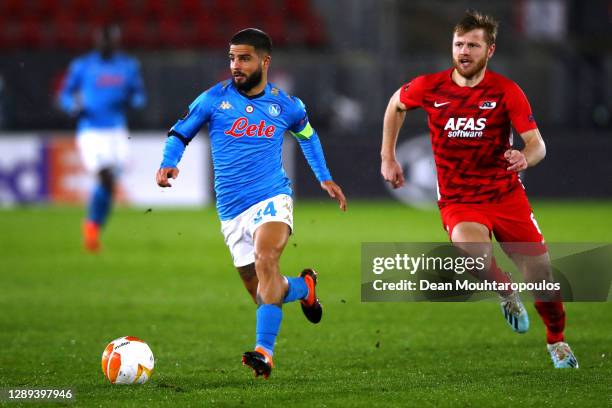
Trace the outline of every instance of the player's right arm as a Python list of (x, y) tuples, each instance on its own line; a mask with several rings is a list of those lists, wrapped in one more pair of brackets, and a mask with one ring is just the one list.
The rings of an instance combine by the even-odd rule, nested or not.
[(159, 169), (156, 174), (156, 182), (161, 187), (170, 187), (169, 178), (176, 179), (179, 173), (178, 164), (183, 154), (186, 147), (200, 129), (210, 118), (213, 105), (210, 90), (203, 93), (191, 103), (187, 112), (175, 124), (170, 130), (167, 137), (163, 153), (163, 158)]
[(404, 122), (407, 108), (400, 100), (400, 94), (402, 89), (400, 88), (391, 97), (384, 115), (382, 144), (381, 151), (381, 173), (385, 181), (389, 182), (393, 188), (398, 188), (404, 185), (404, 177), (402, 168), (396, 158), (396, 147), (399, 131)]
[(396, 158), (396, 146), (400, 129), (404, 122), (407, 110), (414, 109), (422, 106), (422, 102), (425, 88), (425, 76), (419, 76), (403, 86), (394, 93), (390, 99), (384, 116), (383, 127), (383, 134), (381, 152), (381, 173), (385, 181), (389, 182), (394, 189), (404, 186), (405, 181), (402, 168)]
[(80, 88), (82, 83), (82, 79), (85, 68), (84, 63), (80, 58), (71, 63), (63, 82), (62, 87), (59, 93), (59, 105), (62, 110), (69, 115), (76, 116), (82, 109), (82, 104), (80, 98)]

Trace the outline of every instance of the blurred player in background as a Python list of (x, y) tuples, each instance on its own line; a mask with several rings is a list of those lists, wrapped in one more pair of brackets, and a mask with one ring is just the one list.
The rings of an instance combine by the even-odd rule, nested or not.
[(298, 141), (302, 151), (321, 186), (331, 197), (337, 199), (342, 210), (346, 210), (346, 201), (341, 189), (333, 180), (328, 169), (317, 133), (310, 125), (305, 106), (301, 100), (285, 93), (267, 80), (271, 57), (271, 39), (261, 30), (250, 28), (236, 33), (230, 41), (229, 56), (232, 79), (218, 83), (200, 95), (170, 130), (156, 179), (159, 186), (170, 187), (169, 178), (176, 178), (179, 173), (177, 166), (187, 145), (204, 124), (208, 124), (215, 177), (217, 208), (225, 241), (246, 288), (257, 305), (255, 351), (244, 352), (242, 362), (253, 369), (256, 376), (268, 377), (273, 367), (273, 351), (283, 314), (281, 304), (300, 300), (304, 314), (311, 323), (318, 323), (322, 316), (322, 309), (315, 292), (318, 275), (311, 269), (306, 269), (297, 277), (282, 276), (279, 269), (279, 259), (293, 229), (293, 204), (290, 183), (282, 167), (282, 145), (284, 133), (288, 130)]
[[(471, 254), (484, 250), (491, 262), (486, 277), (501, 283), (510, 283), (509, 276), (500, 270), (492, 256), (491, 234), (495, 237), (529, 282), (552, 281), (549, 254), (517, 173), (540, 162), (545, 157), (545, 146), (533, 116), (528, 100), (516, 83), (487, 69), (487, 62), (494, 54), (497, 23), (492, 17), (469, 11), (454, 29), (452, 49), (453, 68), (437, 73), (419, 76), (403, 86), (391, 97), (384, 118), (381, 173), (394, 189), (404, 185), (403, 171), (395, 156), (396, 141), (407, 111), (420, 107), (427, 111), (438, 180), (439, 205), (444, 226), (454, 244)], [(579, 367), (569, 346), (564, 340), (565, 312), (558, 293), (536, 293), (535, 307), (546, 326), (548, 350), (556, 368)], [(524, 333), (529, 327), (528, 315), (517, 293), (509, 291), (500, 291), (502, 311), (507, 321), (515, 332)], [(512, 125), (518, 132), (526, 145), (522, 151), (512, 148)], [(523, 245), (511, 243), (533, 243)]]
[(63, 111), (77, 119), (77, 143), (82, 162), (87, 171), (97, 174), (97, 182), (91, 195), (86, 219), (83, 226), (84, 243), (87, 250), (97, 252), (100, 248), (100, 230), (107, 220), (111, 209), (116, 179), (128, 157), (128, 133), (125, 113), (128, 108), (141, 108), (145, 105), (146, 97), (138, 62), (134, 59), (118, 51), (120, 36), (119, 26), (109, 25), (98, 29), (95, 33), (96, 50), (75, 59), (71, 64), (59, 96), (60, 105)]

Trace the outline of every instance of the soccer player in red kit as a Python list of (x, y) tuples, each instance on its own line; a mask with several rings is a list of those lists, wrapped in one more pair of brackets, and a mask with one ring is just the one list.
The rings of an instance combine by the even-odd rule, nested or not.
[[(548, 251), (517, 173), (540, 162), (545, 157), (545, 146), (535, 121), (527, 98), (516, 83), (487, 69), (487, 62), (494, 55), (497, 23), (492, 17), (470, 10), (456, 26), (453, 33), (452, 53), (453, 67), (441, 72), (419, 76), (403, 86), (391, 97), (384, 117), (381, 174), (395, 189), (404, 185), (403, 171), (395, 156), (396, 141), (407, 110), (422, 108), (427, 112), (438, 181), (439, 205), (444, 226), (453, 244), (471, 254), (475, 253), (474, 245), (491, 260), (487, 272), (487, 278), (502, 283), (510, 283), (509, 277), (498, 268), (492, 255), (491, 234), (495, 237), (529, 282), (552, 281)], [(564, 340), (565, 312), (558, 293), (535, 293), (535, 307), (546, 327), (548, 350), (556, 368), (578, 368), (578, 363), (569, 346)], [(502, 313), (513, 330), (520, 333), (527, 331), (529, 324), (528, 315), (517, 293), (510, 291), (500, 291)], [(515, 150), (512, 146), (512, 126), (520, 134), (525, 146), (523, 150)]]

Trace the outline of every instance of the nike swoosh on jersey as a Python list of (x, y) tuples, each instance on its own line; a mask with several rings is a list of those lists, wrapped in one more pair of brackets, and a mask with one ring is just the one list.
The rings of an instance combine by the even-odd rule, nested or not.
[(450, 100), (449, 102), (445, 102), (437, 103), (439, 102), (434, 102), (434, 107), (439, 107), (444, 106), (451, 103)]

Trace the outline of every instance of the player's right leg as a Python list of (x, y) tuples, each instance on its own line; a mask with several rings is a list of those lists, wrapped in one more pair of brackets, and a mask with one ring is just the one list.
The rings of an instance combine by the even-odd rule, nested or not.
[[(501, 283), (511, 283), (509, 277), (498, 267), (492, 254), (492, 244), (490, 236), (490, 230), (488, 226), (478, 222), (468, 221), (462, 221), (452, 226), (449, 230), (453, 244), (473, 257), (484, 257), (491, 260), (485, 266), (486, 274), (485, 279), (491, 280)], [(527, 331), (529, 327), (529, 318), (526, 310), (517, 293), (510, 290), (498, 291), (501, 300), (500, 304), (502, 315), (514, 332), (523, 333)], [(484, 276), (476, 276), (481, 279)]]

